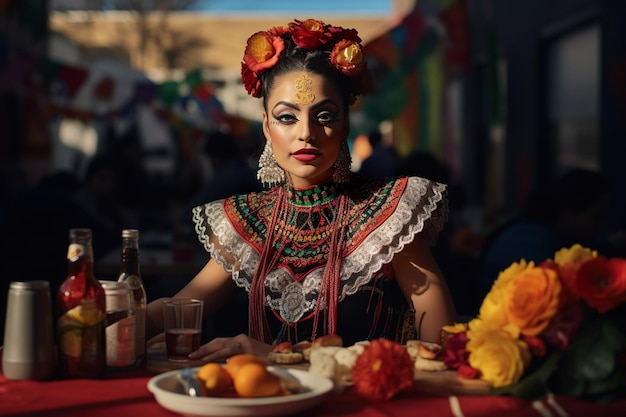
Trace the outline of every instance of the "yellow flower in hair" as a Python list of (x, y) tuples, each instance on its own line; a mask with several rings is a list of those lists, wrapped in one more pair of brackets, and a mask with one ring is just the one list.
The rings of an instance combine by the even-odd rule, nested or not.
[(343, 73), (348, 76), (355, 76), (364, 68), (364, 57), (363, 52), (359, 44), (350, 40), (342, 40), (337, 43), (331, 52), (330, 59), (333, 64)]

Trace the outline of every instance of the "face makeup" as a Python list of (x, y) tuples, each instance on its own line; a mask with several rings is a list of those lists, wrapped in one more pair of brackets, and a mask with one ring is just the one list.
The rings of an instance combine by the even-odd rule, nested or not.
[(294, 81), (295, 96), (293, 100), (295, 104), (311, 104), (315, 100), (315, 96), (313, 92), (312, 85), (312, 80), (305, 72), (297, 77)]

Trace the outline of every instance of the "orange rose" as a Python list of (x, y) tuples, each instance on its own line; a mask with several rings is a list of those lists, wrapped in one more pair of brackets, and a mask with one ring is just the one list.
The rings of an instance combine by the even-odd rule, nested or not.
[(544, 330), (557, 312), (561, 302), (562, 286), (556, 271), (547, 268), (533, 267), (522, 272), (511, 281), (505, 293), (506, 301), (506, 314), (509, 322), (519, 328), (521, 334), (528, 336), (536, 336)]
[(499, 274), (490, 291), (484, 299), (479, 311), (479, 317), (483, 320), (488, 321), (493, 325), (501, 327), (508, 325), (508, 318), (505, 312), (505, 308), (509, 283), (517, 277), (521, 273), (529, 268), (535, 267), (533, 262), (527, 263), (524, 259), (518, 263), (514, 263)]

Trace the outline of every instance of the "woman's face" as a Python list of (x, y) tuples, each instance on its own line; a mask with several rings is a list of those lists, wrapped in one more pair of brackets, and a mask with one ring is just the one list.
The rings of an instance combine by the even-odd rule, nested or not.
[(286, 171), (286, 176), (295, 188), (304, 188), (330, 180), (334, 171), (333, 165), (337, 159), (342, 142), (346, 140), (349, 130), (349, 121), (342, 98), (331, 82), (320, 75), (306, 72), (291, 72), (275, 77), (273, 89), (267, 98), (266, 111), (263, 115), (263, 128), (266, 139), (270, 141), (278, 165)]

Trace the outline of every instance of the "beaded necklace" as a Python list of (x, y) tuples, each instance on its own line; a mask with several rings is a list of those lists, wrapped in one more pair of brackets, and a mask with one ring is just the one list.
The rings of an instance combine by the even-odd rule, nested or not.
[[(287, 192), (282, 186), (277, 193), (276, 202), (273, 208), (270, 222), (268, 226), (266, 238), (257, 269), (250, 288), (250, 304), (249, 313), (250, 335), (256, 339), (271, 343), (271, 337), (267, 320), (265, 306), (265, 288), (264, 281), (269, 272), (275, 268), (288, 241), (278, 231), (278, 224), (289, 224), (288, 219), (293, 214), (287, 200)], [(322, 309), (326, 310), (324, 325), (325, 334), (335, 334), (337, 329), (337, 308), (339, 297), (341, 265), (345, 250), (345, 241), (349, 224), (350, 197), (342, 192), (338, 196), (338, 207), (332, 219), (328, 220), (337, 227), (332, 228), (328, 257), (324, 270), (313, 319), (313, 333), (311, 339), (315, 339), (319, 321), (319, 317)]]

